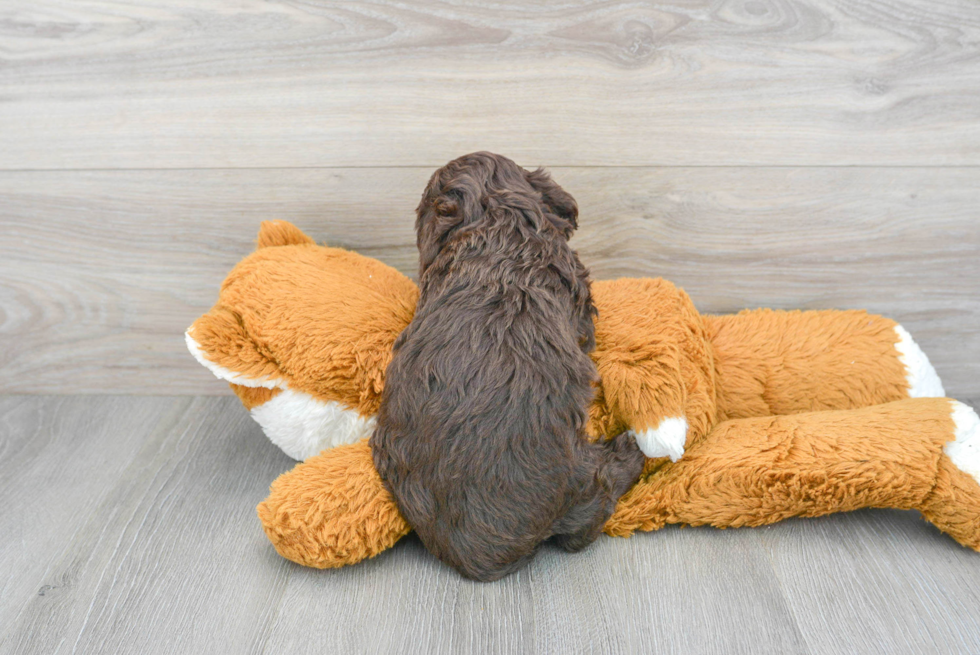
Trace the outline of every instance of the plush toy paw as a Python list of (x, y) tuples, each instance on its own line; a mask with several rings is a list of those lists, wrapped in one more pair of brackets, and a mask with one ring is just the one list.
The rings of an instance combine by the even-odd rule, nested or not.
[(648, 458), (668, 457), (675, 462), (680, 459), (683, 454), (688, 432), (688, 425), (685, 417), (670, 417), (662, 420), (656, 428), (640, 431), (636, 436), (639, 447)]
[(272, 484), (269, 497), (257, 506), (257, 513), (267, 536), (280, 555), (302, 565), (318, 568), (336, 568), (372, 557), (387, 549), (409, 532), (410, 528), (400, 514), (392, 496), (384, 487), (374, 465), (368, 441), (363, 440), (356, 443), (333, 448), (307, 460), (277, 478)]
[(924, 517), (965, 546), (980, 551), (980, 419), (972, 408), (957, 401), (951, 401), (952, 437), (943, 447), (943, 453), (938, 462), (938, 471), (935, 486), (921, 509)]

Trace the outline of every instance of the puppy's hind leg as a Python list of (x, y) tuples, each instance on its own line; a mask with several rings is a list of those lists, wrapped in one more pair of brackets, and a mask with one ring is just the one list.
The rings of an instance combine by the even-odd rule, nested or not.
[(555, 523), (553, 542), (570, 553), (580, 550), (597, 538), (615, 509), (618, 499), (636, 483), (643, 469), (645, 457), (637, 445), (633, 431), (625, 431), (612, 439), (588, 445), (586, 451), (594, 459), (589, 471), (590, 478), (588, 491), (581, 496), (578, 503)]
[(600, 477), (607, 480), (615, 501), (629, 490), (637, 481), (642, 472), (646, 459), (638, 445), (635, 433), (631, 430), (626, 430), (615, 437), (595, 444), (600, 450), (601, 455), (599, 473)]

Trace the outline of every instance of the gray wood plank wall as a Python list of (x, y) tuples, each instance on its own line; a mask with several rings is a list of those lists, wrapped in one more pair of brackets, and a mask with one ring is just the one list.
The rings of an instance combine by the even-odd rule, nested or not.
[(582, 204), (582, 228), (575, 242), (596, 276), (662, 275), (686, 287), (703, 311), (722, 312), (748, 307), (866, 307), (904, 322), (934, 360), (952, 395), (980, 394), (980, 52), (980, 12), (974, 2), (773, 2), (589, 3), (270, 3), (247, 0), (233, 8), (193, 2), (11, 2), (3, 12), (0, 120), (0, 392), (227, 394), (183, 352), (179, 333), (213, 302), (222, 276), (249, 250), (260, 219), (292, 219), (320, 240), (357, 249), (411, 273), (414, 268), (412, 209), (432, 168), (473, 149), (495, 149), (528, 166), (547, 165)]
[[(0, 195), (4, 237), (0, 242), (0, 303), (5, 319), (0, 330), (0, 391), (38, 393), (226, 394), (228, 390), (187, 355), (181, 332), (216, 300), (218, 285), (236, 261), (252, 250), (259, 221), (270, 218), (290, 219), (321, 241), (372, 255), (412, 275), (416, 266), (412, 212), (431, 169), (413, 168), (0, 172)], [(967, 397), (980, 393), (980, 168), (800, 167), (576, 168), (555, 167), (552, 174), (581, 202), (581, 228), (573, 241), (596, 278), (663, 276), (686, 288), (703, 312), (732, 312), (744, 307), (813, 308), (868, 308), (904, 323), (934, 362), (951, 395)]]
[(485, 148), (505, 153), (523, 162), (556, 165), (976, 165), (980, 144), (976, 40), (980, 25), (974, 0), (833, 2), (809, 0), (682, 0), (668, 4), (630, 1), (531, 3), (521, 0), (402, 3), (393, 0), (285, 3), (243, 0), (232, 7), (188, 0), (167, 2), (8, 1), (1, 123), (19, 128), (6, 134), (0, 167), (14, 169), (413, 165), (435, 166), (462, 152)]

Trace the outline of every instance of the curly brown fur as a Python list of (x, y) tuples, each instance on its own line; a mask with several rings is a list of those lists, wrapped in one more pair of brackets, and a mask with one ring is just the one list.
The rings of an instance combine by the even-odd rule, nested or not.
[(542, 542), (550, 538), (568, 551), (583, 548), (598, 536), (620, 497), (637, 479), (645, 461), (630, 432), (593, 445), (583, 433), (597, 372), (588, 355), (595, 345), (589, 276), (567, 241), (577, 226), (577, 203), (542, 170), (529, 172), (499, 154), (475, 153), (452, 161), (433, 175), (419, 205), (416, 225), (420, 255), (420, 297), (413, 321), (397, 339), (371, 444), (375, 465), (402, 512), (431, 553), (467, 577), (494, 581), (527, 563)]

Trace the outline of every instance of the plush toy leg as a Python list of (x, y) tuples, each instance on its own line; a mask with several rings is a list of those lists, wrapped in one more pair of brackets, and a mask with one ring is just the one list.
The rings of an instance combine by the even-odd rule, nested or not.
[(940, 381), (929, 361), (905, 330), (892, 320), (860, 311), (777, 311), (762, 309), (726, 316), (705, 316), (704, 320), (716, 354), (718, 420), (790, 414), (811, 411), (860, 408), (910, 397), (941, 397), (945, 395)]
[(793, 516), (814, 516), (866, 507), (885, 507), (920, 510), (925, 517), (962, 544), (980, 550), (980, 424), (974, 411), (959, 402), (943, 399), (908, 399), (861, 409), (806, 413), (789, 416), (730, 420), (718, 425), (704, 440), (691, 447), (681, 460), (663, 467), (640, 482), (623, 498), (604, 530), (613, 536), (627, 536), (636, 530), (654, 530), (668, 523), (729, 527), (766, 525)]
[(269, 497), (256, 508), (266, 534), (280, 555), (296, 563), (317, 568), (333, 568), (355, 563), (374, 556), (393, 545), (410, 530), (375, 469), (368, 441), (364, 439), (357, 443), (335, 447), (309, 459), (280, 476), (272, 484)]
[(663, 279), (621, 279), (613, 281), (598, 281), (593, 284), (593, 296), (599, 315), (595, 325), (596, 349), (592, 355), (602, 382), (591, 411), (590, 434), (595, 437), (616, 435), (628, 428), (635, 432), (638, 446), (648, 458), (670, 457), (674, 462), (682, 457), (687, 444), (703, 438), (715, 421), (715, 369), (712, 349), (707, 341), (703, 319), (686, 293)]

